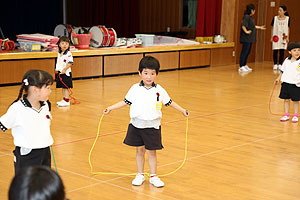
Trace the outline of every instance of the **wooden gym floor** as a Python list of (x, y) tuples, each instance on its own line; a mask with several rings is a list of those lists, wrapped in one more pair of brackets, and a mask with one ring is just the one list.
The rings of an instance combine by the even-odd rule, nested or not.
[[(157, 80), (167, 91), (173, 100), (190, 111), (188, 139), (188, 153), (187, 160), (183, 167), (174, 174), (162, 178), (166, 186), (162, 188), (156, 188), (149, 184), (148, 179), (141, 187), (131, 186), (132, 176), (108, 175), (91, 176), (88, 161), (88, 155), (97, 132), (98, 123), (104, 108), (123, 99), (130, 86), (140, 80), (138, 75), (123, 76), (74, 81), (74, 96), (82, 103), (68, 108), (56, 108), (55, 103), (61, 99), (61, 91), (52, 86), (52, 93), (50, 99), (53, 106), (52, 112), (53, 118), (51, 128), (55, 143), (53, 147), (58, 170), (64, 182), (68, 198), (75, 200), (155, 199), (218, 200), (300, 200), (300, 136), (298, 123), (280, 122), (279, 117), (269, 114), (268, 103), (277, 74), (273, 74), (271, 63), (257, 64), (252, 63), (253, 72), (246, 74), (238, 74), (236, 65), (201, 68), (176, 71), (160, 72)], [(136, 172), (135, 155), (135, 149), (122, 144), (129, 120), (129, 107), (113, 111), (103, 118), (100, 137), (92, 155), (92, 161), (95, 171), (130, 173)], [(164, 149), (158, 152), (158, 174), (166, 174), (179, 167), (184, 157), (185, 131), (185, 119), (182, 114), (168, 107), (163, 109), (162, 129)], [(0, 176), (0, 193), (1, 199), (6, 199), (8, 188), (14, 173), (12, 151), (14, 147), (10, 130), (0, 134), (0, 161), (1, 165)], [(4, 114), (10, 104), (16, 97), (20, 86), (0, 87), (0, 115)], [(277, 97), (280, 87), (276, 86), (271, 108), (274, 113), (283, 113), (283, 102)], [(145, 172), (149, 170), (147, 162)]]

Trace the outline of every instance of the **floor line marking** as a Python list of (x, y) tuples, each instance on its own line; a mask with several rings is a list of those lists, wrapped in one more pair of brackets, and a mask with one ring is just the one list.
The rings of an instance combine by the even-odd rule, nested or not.
[(150, 195), (144, 194), (144, 193), (129, 189), (115, 184), (108, 182), (111, 181), (115, 180), (125, 177), (123, 176), (122, 176), (105, 181), (84, 175), (76, 172), (60, 168), (57, 168), (62, 171), (63, 171), (79, 176), (87, 178), (98, 182), (99, 183), (90, 184), (92, 185), (85, 186), (75, 189), (68, 191), (65, 193), (69, 193), (77, 191), (83, 189), (95, 186), (95, 185), (102, 184), (102, 183), (110, 185), (121, 189), (133, 192), (138, 193), (151, 198), (161, 200), (160, 198), (154, 197)]
[[(58, 169), (75, 175), (77, 175), (86, 178), (91, 179), (98, 182), (98, 183), (93, 184), (86, 186), (85, 186), (68, 191), (66, 192), (69, 193), (73, 192), (94, 186), (102, 183), (111, 185), (118, 188), (137, 193), (142, 194), (149, 197), (157, 199), (157, 198), (141, 193), (137, 191), (128, 189), (118, 185), (109, 182), (111, 181), (123, 178), (126, 176), (121, 176), (104, 181), (102, 180), (87, 176), (79, 173), (64, 169), (60, 168)], [(284, 135), (289, 134), (290, 133), (282, 133), (274, 136), (263, 138), (258, 139), (250, 142), (248, 142), (241, 144), (232, 146), (206, 153), (201, 154), (197, 156), (192, 156), (194, 157), (187, 158), (187, 160), (191, 160), (199, 158), (218, 153), (245, 146), (273, 139)], [(176, 163), (182, 162), (182, 160), (180, 160), (166, 164), (157, 166), (157, 168), (159, 168), (175, 164)]]
[[(189, 117), (190, 121), (192, 119), (196, 119), (198, 118), (212, 116), (214, 115), (226, 113), (234, 111), (241, 110), (253, 107), (255, 107), (260, 106), (265, 104), (258, 104), (256, 105), (248, 106), (232, 109), (224, 111), (217, 112), (206, 114), (196, 116), (192, 117)], [(88, 140), (97, 138), (95, 137), (97, 136), (94, 136), (90, 137), (74, 140), (67, 142), (59, 143), (51, 145), (54, 147), (63, 145), (70, 144), (74, 143)], [(113, 135), (121, 133), (125, 133), (127, 131), (125, 130), (121, 130), (123, 131), (119, 131), (103, 134), (99, 135), (99, 137), (103, 137), (111, 135)], [(167, 124), (181, 122), (187, 120), (185, 119), (178, 119), (180, 120), (176, 120), (165, 122), (161, 123), (163, 124)]]

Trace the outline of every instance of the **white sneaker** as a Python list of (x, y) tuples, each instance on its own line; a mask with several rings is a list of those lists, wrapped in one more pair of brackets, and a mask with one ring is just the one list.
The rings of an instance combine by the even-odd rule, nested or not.
[(278, 70), (281, 70), (281, 66), (283, 66), (279, 64), (277, 67)]
[(273, 67), (273, 70), (278, 70), (278, 65), (276, 63)]
[(289, 116), (285, 115), (279, 119), (281, 120), (279, 121), (285, 122), (283, 121), (288, 121), (289, 120)]
[(63, 102), (65, 100), (61, 100), (61, 101), (56, 102), (57, 105)]
[(248, 65), (243, 66), (249, 71), (252, 71), (252, 67), (251, 69)]
[(248, 72), (248, 70), (245, 66), (241, 66), (243, 67), (240, 67), (238, 71), (241, 72)]
[(156, 187), (163, 187), (164, 186), (164, 182), (161, 181), (159, 177), (155, 176), (153, 177), (151, 177), (149, 181), (150, 183)]
[(57, 105), (60, 107), (66, 107), (70, 106), (70, 102), (71, 101), (67, 102), (64, 100), (60, 101), (62, 102), (57, 102)]
[(296, 116), (294, 115), (292, 119), (292, 122), (297, 123), (298, 121), (298, 116)]
[(137, 186), (139, 186), (143, 184), (145, 180), (145, 179), (144, 175), (141, 174), (137, 174), (135, 178), (132, 182), (132, 185)]

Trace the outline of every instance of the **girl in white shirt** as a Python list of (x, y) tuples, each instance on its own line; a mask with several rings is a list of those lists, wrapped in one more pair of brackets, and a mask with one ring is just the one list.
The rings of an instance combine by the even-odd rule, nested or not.
[[(27, 166), (43, 165), (51, 167), (51, 155), (49, 146), (53, 145), (53, 139), (50, 132), (50, 123), (52, 118), (50, 113), (51, 103), (48, 101), (51, 91), (50, 87), (53, 83), (53, 77), (47, 72), (40, 70), (28, 70), (23, 77), (20, 91), (18, 97), (12, 104), (4, 115), (0, 117), (0, 128), (3, 132), (8, 129), (12, 129), (12, 134), (14, 138), (14, 143), (16, 147), (14, 151), (14, 165), (16, 174), (23, 168)], [(22, 98), (23, 91), (26, 92)]]
[(281, 120), (279, 121), (288, 121), (290, 118), (289, 112), (290, 104), (290, 100), (293, 101), (294, 107), (294, 114), (292, 120), (292, 122), (298, 122), (298, 113), (300, 97), (300, 43), (298, 42), (290, 42), (287, 48), (291, 56), (287, 58), (286, 59), (283, 63), (281, 70), (281, 72), (277, 79), (276, 78), (275, 84), (282, 83), (281, 85), (281, 89), (279, 97), (284, 100), (284, 107), (285, 115), (279, 119)]
[(56, 65), (55, 72), (56, 70), (56, 88), (62, 88), (63, 99), (56, 104), (60, 107), (66, 107), (70, 106), (70, 102), (69, 95), (70, 95), (69, 88), (73, 88), (72, 78), (71, 67), (73, 64), (73, 57), (70, 51), (69, 52), (70, 44), (70, 39), (65, 36), (61, 36), (59, 40), (57, 44), (58, 44), (59, 50)]

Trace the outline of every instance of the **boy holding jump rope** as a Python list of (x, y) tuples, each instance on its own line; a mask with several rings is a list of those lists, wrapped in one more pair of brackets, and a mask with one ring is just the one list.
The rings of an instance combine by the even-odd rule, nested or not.
[(279, 119), (281, 120), (279, 121), (287, 121), (290, 119), (289, 115), (290, 99), (293, 101), (294, 105), (294, 114), (292, 120), (292, 122), (298, 122), (298, 113), (300, 97), (300, 43), (298, 42), (292, 42), (288, 45), (287, 50), (289, 51), (290, 57), (286, 58), (282, 65), (281, 70), (281, 72), (277, 79), (275, 80), (275, 84), (277, 84), (281, 81), (282, 82), (281, 87), (279, 98), (284, 99), (284, 109), (285, 115)]
[(162, 103), (166, 106), (170, 106), (181, 112), (185, 117), (189, 116), (188, 112), (173, 101), (171, 99), (166, 91), (159, 85), (154, 82), (159, 72), (160, 65), (158, 60), (151, 56), (144, 56), (139, 63), (139, 74), (142, 79), (140, 83), (137, 83), (132, 86), (126, 95), (124, 100), (106, 108), (102, 113), (107, 114), (112, 110), (124, 107), (126, 104), (130, 105), (130, 116), (131, 120), (127, 130), (127, 134), (124, 140), (124, 144), (136, 147), (136, 163), (138, 172), (131, 185), (138, 186), (142, 185), (145, 180), (144, 173), (145, 152), (147, 152), (150, 171), (150, 178), (149, 182), (156, 187), (163, 187), (164, 183), (156, 176), (157, 164), (156, 150), (159, 150), (163, 148), (161, 140), (161, 133)]

